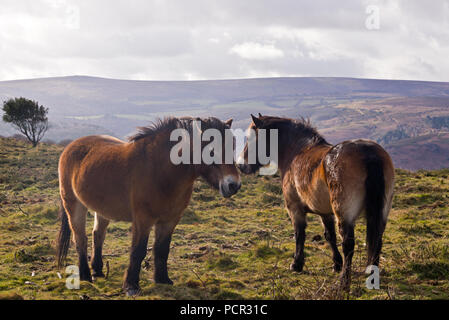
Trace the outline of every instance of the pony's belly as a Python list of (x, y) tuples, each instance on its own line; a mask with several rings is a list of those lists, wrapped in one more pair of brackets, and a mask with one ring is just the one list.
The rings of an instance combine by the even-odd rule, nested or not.
[(101, 211), (96, 211), (99, 215), (106, 219), (116, 221), (121, 221), (132, 222), (132, 216), (130, 212), (129, 213), (125, 211), (117, 210), (109, 209), (111, 210), (104, 210), (102, 207)]
[(93, 197), (82, 197), (78, 196), (82, 203), (91, 211), (95, 212), (105, 219), (116, 221), (132, 221), (132, 216), (131, 211), (128, 206), (124, 205), (124, 203), (120, 203), (116, 201), (112, 201), (93, 199)]
[(322, 197), (324, 198), (320, 199), (315, 199), (311, 201), (306, 202), (307, 207), (308, 207), (312, 213), (323, 214), (328, 214), (332, 213), (332, 209), (329, 198)]
[(314, 188), (307, 190), (302, 191), (298, 190), (299, 195), (302, 201), (309, 209), (312, 213), (323, 214), (327, 214), (332, 213), (332, 207), (330, 201), (330, 195), (328, 189), (324, 184), (318, 183)]
[[(97, 212), (101, 216), (109, 220), (122, 221), (131, 221), (132, 218), (128, 194), (123, 184), (117, 181), (112, 181), (110, 176), (105, 175), (101, 175), (102, 179), (94, 177), (91, 173), (87, 172), (80, 176), (77, 184), (73, 184), (73, 189), (77, 197), (89, 210)], [(119, 177), (122, 175), (116, 175)]]

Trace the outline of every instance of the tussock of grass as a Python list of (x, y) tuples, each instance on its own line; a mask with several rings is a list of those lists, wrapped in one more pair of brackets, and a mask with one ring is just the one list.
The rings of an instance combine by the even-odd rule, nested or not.
[(261, 198), (261, 202), (264, 204), (270, 205), (271, 204), (279, 205), (282, 204), (282, 200), (277, 196), (272, 194), (264, 193)]
[(15, 261), (22, 263), (27, 263), (32, 262), (38, 259), (39, 258), (35, 255), (28, 252), (27, 250), (23, 249), (19, 249), (19, 250), (15, 252), (14, 257)]
[(268, 246), (269, 245), (260, 245), (256, 247), (254, 251), (254, 255), (255, 257), (264, 259), (273, 256), (279, 255), (283, 252), (280, 249)]
[(266, 182), (268, 183), (264, 184), (263, 189), (264, 190), (267, 192), (269, 192), (278, 195), (282, 195), (282, 188), (280, 184), (270, 182)]
[(449, 279), (449, 262), (433, 261), (434, 262), (423, 263), (419, 263), (413, 262), (409, 263), (408, 268), (410, 268), (413, 272), (417, 274), (419, 279), (426, 279), (445, 280)]
[(446, 197), (442, 194), (429, 194), (425, 193), (427, 194), (413, 194), (396, 198), (396, 200), (394, 203), (395, 208), (407, 208), (411, 206), (417, 206), (429, 204), (433, 204), (437, 202), (445, 201)]
[(182, 217), (179, 223), (182, 224), (193, 224), (201, 222), (201, 218), (192, 210), (188, 209), (187, 208), (184, 212)]
[(130, 231), (130, 227), (125, 225), (124, 227), (122, 224), (110, 224), (107, 229), (107, 232), (113, 234), (117, 237), (126, 237)]
[(234, 261), (232, 257), (228, 256), (223, 256), (216, 259), (213, 258), (208, 261), (208, 268), (211, 269), (217, 269), (221, 271), (233, 270), (234, 269), (238, 267), (238, 263)]
[(236, 292), (231, 290), (224, 289), (220, 291), (214, 296), (215, 299), (220, 300), (236, 300), (244, 298), (242, 296), (242, 295)]

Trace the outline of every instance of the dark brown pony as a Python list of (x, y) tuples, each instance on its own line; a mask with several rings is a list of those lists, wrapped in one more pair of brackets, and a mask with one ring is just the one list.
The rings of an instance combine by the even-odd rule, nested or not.
[[(320, 215), (325, 231), (325, 237), (333, 251), (334, 271), (339, 272), (342, 267), (341, 284), (343, 289), (349, 290), (351, 275), (351, 265), (354, 249), (354, 228), (355, 220), (362, 212), (366, 212), (367, 228), (366, 240), (368, 255), (368, 265), (378, 265), (382, 244), (382, 237), (392, 203), (394, 179), (394, 169), (391, 158), (381, 146), (371, 140), (356, 140), (346, 141), (333, 146), (326, 141), (307, 121), (267, 116), (258, 115), (259, 117), (252, 116), (250, 128), (256, 130), (256, 140), (258, 129), (278, 129), (278, 166), (280, 173), (285, 204), (295, 230), (296, 250), (291, 269), (301, 273), (304, 263), (304, 247), (307, 212)], [(246, 174), (255, 172), (261, 167), (260, 163), (248, 164), (248, 143), (240, 156), (245, 160), (238, 167)], [(336, 245), (335, 218), (337, 219), (344, 257), (344, 262)], [(272, 142), (268, 140), (267, 151)]]
[(177, 141), (170, 141), (170, 133), (177, 128), (186, 129), (192, 138), (194, 129), (199, 127), (193, 125), (193, 120), (201, 121), (201, 129), (217, 128), (225, 138), (224, 130), (230, 128), (233, 119), (223, 122), (215, 118), (168, 118), (149, 127), (139, 128), (140, 132), (125, 142), (109, 136), (88, 136), (75, 140), (66, 147), (60, 157), (59, 164), (60, 195), (62, 202), (62, 222), (58, 242), (57, 263), (61, 266), (68, 252), (71, 231), (73, 231), (79, 262), (80, 280), (92, 281), (87, 255), (87, 238), (85, 229), (87, 210), (95, 211), (91, 265), (94, 277), (103, 277), (102, 248), (105, 237), (106, 229), (110, 220), (132, 222), (132, 242), (129, 266), (125, 274), (123, 288), (129, 296), (139, 293), (139, 275), (142, 261), (146, 254), (150, 229), (155, 225), (155, 240), (153, 248), (154, 262), (154, 279), (156, 283), (172, 284), (167, 271), (167, 262), (172, 234), (190, 200), (194, 181), (201, 176), (225, 197), (229, 197), (238, 191), (241, 185), (238, 171), (234, 164), (172, 164), (170, 157), (170, 151)]

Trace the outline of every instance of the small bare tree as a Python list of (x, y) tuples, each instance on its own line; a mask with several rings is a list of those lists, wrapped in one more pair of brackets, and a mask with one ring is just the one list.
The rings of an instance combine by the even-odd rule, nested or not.
[(21, 97), (19, 98), (13, 98), (3, 103), (3, 109), (4, 113), (3, 117), (3, 121), (10, 123), (23, 134), (24, 134), (35, 148), (48, 129), (48, 117), (47, 119), (48, 108), (44, 108), (43, 105), (39, 106), (38, 102)]

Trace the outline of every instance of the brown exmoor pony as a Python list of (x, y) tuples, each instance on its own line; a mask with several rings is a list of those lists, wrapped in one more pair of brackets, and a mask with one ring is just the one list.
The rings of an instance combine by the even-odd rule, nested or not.
[[(66, 147), (60, 157), (59, 164), (60, 195), (62, 202), (62, 221), (58, 241), (57, 259), (59, 267), (63, 264), (69, 248), (71, 231), (73, 233), (79, 260), (80, 280), (92, 281), (87, 254), (86, 217), (88, 209), (95, 212), (91, 264), (94, 278), (103, 276), (102, 248), (109, 220), (132, 222), (132, 242), (129, 265), (124, 277), (123, 288), (128, 295), (138, 294), (141, 263), (146, 254), (150, 229), (155, 225), (155, 241), (153, 246), (154, 264), (154, 282), (159, 283), (172, 284), (167, 271), (167, 262), (172, 234), (190, 200), (194, 181), (201, 176), (225, 197), (229, 197), (237, 192), (241, 185), (239, 173), (234, 164), (173, 164), (170, 159), (170, 150), (178, 141), (170, 141), (170, 134), (175, 129), (187, 129), (192, 140), (193, 130), (199, 130), (198, 125), (194, 125), (193, 120), (201, 121), (201, 129), (217, 128), (225, 138), (224, 130), (230, 128), (233, 119), (223, 122), (213, 117), (205, 119), (185, 117), (181, 118), (166, 118), (151, 126), (138, 128), (140, 131), (126, 142), (109, 136), (88, 136), (75, 140)], [(207, 142), (202, 142), (203, 147)]]
[[(259, 117), (252, 116), (252, 122), (249, 128), (256, 130), (256, 140), (258, 129), (278, 129), (278, 167), (280, 173), (285, 204), (295, 231), (296, 249), (291, 270), (301, 272), (304, 264), (304, 245), (307, 213), (319, 214), (325, 230), (324, 236), (332, 248), (334, 271), (338, 272), (343, 268), (340, 278), (341, 288), (349, 291), (351, 276), (351, 265), (354, 249), (354, 226), (356, 218), (365, 211), (367, 226), (366, 240), (368, 255), (368, 265), (378, 265), (382, 244), (382, 237), (392, 203), (394, 179), (394, 168), (390, 156), (379, 144), (369, 140), (353, 140), (331, 145), (307, 121), (259, 115)], [(248, 164), (248, 144), (242, 152), (243, 163), (238, 165), (240, 170), (247, 174), (254, 173), (261, 167), (260, 163)], [(335, 219), (337, 220), (339, 233), (342, 239), (344, 262), (336, 245)], [(269, 141), (265, 150), (270, 150)]]

